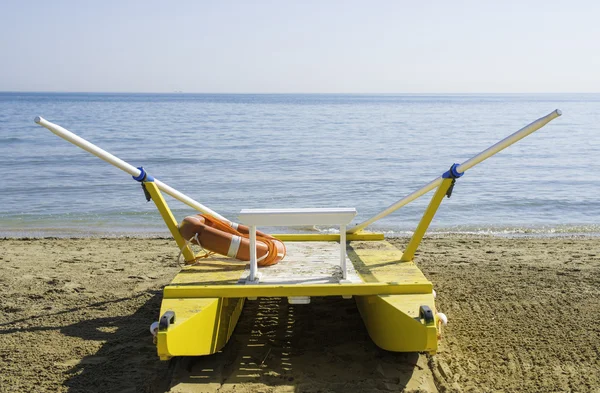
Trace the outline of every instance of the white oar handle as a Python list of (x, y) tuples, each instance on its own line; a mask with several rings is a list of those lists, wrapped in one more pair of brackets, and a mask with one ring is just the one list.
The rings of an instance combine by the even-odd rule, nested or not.
[(77, 146), (100, 158), (105, 161), (135, 177), (139, 176), (141, 172), (140, 170), (124, 161), (73, 133), (58, 125), (48, 121), (43, 118), (38, 116), (33, 120), (38, 124), (46, 128), (55, 134)]
[[(545, 116), (533, 122), (485, 150), (457, 167), (456, 170), (460, 173), (462, 173), (495, 154), (523, 138), (539, 129), (552, 120), (562, 115), (562, 113), (558, 108), (556, 110)], [(374, 216), (349, 229), (346, 233), (355, 233), (363, 229), (374, 222), (386, 216), (432, 190), (441, 184), (443, 177), (438, 177), (420, 189), (408, 195), (395, 203), (391, 205), (381, 212)]]
[[(46, 128), (58, 136), (85, 150), (103, 160), (126, 172), (134, 177), (139, 177), (141, 173), (139, 169), (133, 166), (93, 144), (73, 133), (58, 125), (48, 121), (39, 116), (34, 119), (36, 123)], [(229, 222), (226, 218), (182, 193), (156, 179), (153, 180), (159, 189), (189, 206), (197, 210), (214, 217)]]
[(541, 128), (552, 120), (562, 115), (562, 113), (558, 108), (549, 114), (533, 122), (519, 130), (470, 159), (466, 161), (456, 168), (458, 172), (464, 172), (469, 169), (488, 158), (520, 140)]

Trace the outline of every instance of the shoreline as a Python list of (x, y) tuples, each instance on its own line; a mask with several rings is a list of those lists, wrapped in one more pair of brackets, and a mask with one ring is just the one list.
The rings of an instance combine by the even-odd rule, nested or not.
[[(51, 229), (49, 228), (24, 230), (18, 229), (0, 230), (0, 240), (21, 239), (167, 239), (172, 237), (167, 230), (161, 231), (136, 232), (122, 231), (75, 231), (62, 228)], [(600, 231), (578, 230), (582, 227), (573, 226), (558, 230), (528, 229), (504, 229), (500, 230), (484, 229), (475, 231), (471, 230), (454, 230), (446, 228), (434, 228), (427, 231), (425, 237), (437, 238), (466, 236), (500, 238), (530, 238), (534, 239), (549, 238), (600, 238)], [(410, 238), (414, 232), (408, 230), (390, 231), (392, 230), (367, 230), (367, 232), (383, 233), (387, 239), (395, 239)], [(286, 231), (279, 228), (268, 228), (265, 232), (273, 234), (303, 233), (307, 231)], [(312, 230), (324, 234), (340, 233), (337, 229)]]
[[(169, 238), (2, 239), (0, 245), (0, 385), (23, 391), (52, 391), (85, 390), (91, 386), (103, 391), (125, 390), (159, 392), (181, 392), (192, 387), (204, 391), (286, 392), (293, 390), (341, 392), (345, 391), (400, 390), (426, 392), (449, 391), (518, 391), (529, 392), (574, 390), (592, 393), (600, 383), (600, 369), (596, 368), (600, 331), (596, 328), (600, 307), (600, 238), (510, 238), (457, 235), (425, 238), (414, 261), (433, 283), (438, 295), (436, 306), (450, 318), (437, 355), (430, 357), (391, 353), (378, 349), (369, 339), (353, 299), (316, 298), (310, 305), (289, 306), (284, 299), (260, 300), (245, 307), (231, 342), (219, 356), (159, 362), (147, 326), (158, 317), (163, 288), (180, 269), (176, 244)], [(256, 356), (261, 364), (251, 378), (239, 379), (246, 368), (246, 356)], [(264, 352), (250, 353), (249, 342), (257, 338), (264, 340)], [(397, 248), (404, 249), (409, 238), (389, 239)], [(294, 315), (293, 325), (277, 323), (277, 319)], [(206, 368), (215, 369), (215, 375), (206, 375)], [(285, 357), (281, 351), (281, 341), (286, 343)]]

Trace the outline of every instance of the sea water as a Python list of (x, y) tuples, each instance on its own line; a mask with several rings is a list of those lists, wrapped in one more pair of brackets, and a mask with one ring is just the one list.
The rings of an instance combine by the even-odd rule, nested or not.
[[(147, 203), (139, 183), (130, 176), (56, 136), (33, 122), (37, 115), (66, 128), (133, 165), (145, 167), (148, 173), (234, 221), (242, 208), (327, 207), (354, 207), (359, 211), (354, 224), (363, 221), (441, 175), (454, 163), (461, 163), (524, 126), (558, 108), (564, 115), (516, 144), (469, 170), (457, 181), (451, 198), (444, 200), (432, 224), (432, 232), (553, 235), (600, 234), (600, 94), (489, 95), (378, 95), (292, 94), (288, 95), (180, 94), (0, 93), (0, 236), (72, 236), (169, 235), (153, 203)], [(416, 226), (431, 196), (431, 192), (372, 225), (371, 229), (394, 235), (408, 235)], [(166, 198), (177, 219), (195, 213), (190, 208), (169, 197)], [(335, 228), (319, 227), (300, 230), (334, 232)], [(276, 231), (295, 232), (298, 228), (280, 228)]]

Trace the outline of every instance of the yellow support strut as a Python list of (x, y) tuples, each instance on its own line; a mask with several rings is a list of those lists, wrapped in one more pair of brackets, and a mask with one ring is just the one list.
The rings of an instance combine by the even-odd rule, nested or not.
[(186, 263), (192, 263), (195, 259), (195, 255), (185, 240), (181, 235), (178, 228), (178, 224), (156, 184), (153, 182), (144, 181), (143, 184), (151, 197), (167, 226), (174, 238), (185, 259)]
[(444, 178), (438, 187), (414, 233), (405, 250), (401, 259), (402, 262), (412, 261), (414, 259), (414, 255), (421, 241), (444, 197), (452, 185), (454, 179), (450, 178)]

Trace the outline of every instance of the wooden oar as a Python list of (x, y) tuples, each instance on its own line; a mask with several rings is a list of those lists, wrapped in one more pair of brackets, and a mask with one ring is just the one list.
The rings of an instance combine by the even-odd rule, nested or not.
[[(135, 177), (140, 176), (141, 172), (139, 169), (133, 166), (84, 139), (60, 126), (48, 121), (41, 117), (36, 117), (34, 122), (46, 128), (55, 134), (88, 152), (109, 163)], [(160, 190), (189, 206), (197, 210), (214, 217), (229, 222), (226, 218), (182, 193), (162, 182), (154, 178), (154, 182)]]
[[(473, 157), (457, 167), (456, 170), (460, 173), (462, 173), (523, 138), (539, 129), (552, 120), (562, 115), (561, 110), (556, 110), (545, 116), (533, 122)], [(388, 215), (437, 187), (442, 183), (442, 177), (440, 176), (420, 189), (412, 193), (391, 205), (383, 211), (363, 222), (351, 228), (346, 232), (350, 234), (358, 232), (374, 222)]]

